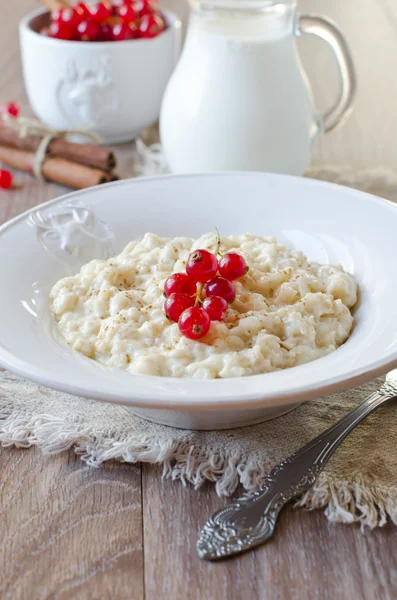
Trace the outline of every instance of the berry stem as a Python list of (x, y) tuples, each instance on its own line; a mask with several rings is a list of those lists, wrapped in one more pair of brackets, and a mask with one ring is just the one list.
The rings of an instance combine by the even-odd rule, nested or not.
[(215, 225), (216, 237), (217, 241), (216, 244), (216, 248), (215, 255), (218, 256), (222, 257), (223, 256), (220, 251), (221, 241), (221, 240), (218, 228)]
[(222, 258), (225, 255), (220, 251), (221, 243), (221, 239), (219, 231), (217, 227), (215, 225), (216, 237), (216, 245), (215, 256)]
[(201, 297), (204, 286), (204, 283), (200, 283), (197, 291), (194, 305), (195, 307), (198, 306), (201, 301)]

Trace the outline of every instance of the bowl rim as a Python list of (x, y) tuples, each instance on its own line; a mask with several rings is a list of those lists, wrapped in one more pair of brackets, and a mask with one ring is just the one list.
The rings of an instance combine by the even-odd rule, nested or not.
[(47, 8), (41, 7), (25, 14), (19, 22), (19, 30), (20, 34), (28, 35), (41, 42), (51, 45), (56, 45), (60, 44), (64, 47), (68, 46), (74, 48), (80, 47), (100, 49), (112, 47), (117, 47), (128, 44), (130, 45), (139, 43), (142, 44), (149, 44), (169, 36), (171, 32), (180, 31), (182, 27), (182, 23), (177, 14), (167, 9), (161, 9), (161, 13), (165, 15), (168, 26), (161, 34), (153, 38), (140, 38), (128, 40), (107, 42), (103, 41), (87, 42), (75, 40), (62, 40), (41, 35), (31, 27), (31, 21), (35, 18), (50, 12)]
[[(272, 397), (266, 396), (265, 385), (245, 393), (227, 393), (227, 397), (218, 395), (225, 383), (230, 385), (234, 378), (209, 380), (186, 380), (194, 383), (197, 390), (193, 395), (176, 394), (171, 398), (166, 394), (152, 389), (148, 392), (139, 391), (139, 396), (130, 395), (127, 399), (125, 392), (110, 393), (86, 388), (82, 385), (65, 382), (60, 382), (43, 368), (39, 368), (9, 352), (0, 343), (0, 364), (11, 371), (43, 385), (71, 394), (115, 403), (148, 408), (187, 409), (209, 408), (229, 409), (238, 405), (243, 401), (245, 406), (250, 407), (269, 406), (279, 404), (281, 400), (283, 404), (312, 399), (356, 386), (385, 373), (397, 365), (397, 350), (385, 354), (366, 365), (353, 369), (347, 374), (337, 374), (327, 378), (323, 382), (298, 384), (291, 389), (281, 388), (272, 392)], [(143, 184), (147, 181), (166, 179), (230, 176), (230, 173), (220, 172), (186, 175), (178, 175), (170, 174), (152, 177), (131, 178), (69, 193), (43, 203), (28, 210), (3, 224), (0, 228), (0, 235), (9, 228), (24, 220), (32, 213), (73, 198), (95, 193), (104, 187)], [(336, 184), (305, 178), (306, 185), (313, 185), (317, 187), (331, 187), (360, 197), (361, 200), (386, 206), (397, 213), (397, 205), (390, 201), (373, 195)], [(272, 373), (249, 376), (245, 379), (255, 380), (265, 384), (265, 377), (271, 377)], [(285, 178), (292, 180), (304, 180), (299, 177), (266, 173), (266, 177)], [(313, 361), (293, 368), (298, 380), (303, 368), (317, 361)], [(251, 176), (260, 173), (234, 172), (234, 176)], [(158, 381), (159, 377), (139, 375), (147, 380)], [(175, 382), (175, 378), (160, 378), (169, 382)]]

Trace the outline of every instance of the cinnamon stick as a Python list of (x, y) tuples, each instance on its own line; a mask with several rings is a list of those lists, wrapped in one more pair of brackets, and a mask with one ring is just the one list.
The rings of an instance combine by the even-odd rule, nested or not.
[[(50, 157), (45, 159), (42, 165), (42, 173), (45, 178), (54, 182), (77, 189), (81, 189), (95, 185), (108, 182), (112, 179), (113, 175), (98, 169), (75, 163), (62, 158)], [(6, 146), (0, 145), (0, 161), (6, 165), (26, 172), (33, 173), (33, 169), (35, 154), (24, 150), (12, 148)]]
[[(62, 139), (53, 139), (48, 146), (48, 154), (89, 166), (105, 171), (110, 171), (115, 168), (116, 164), (115, 156), (109, 148), (88, 144), (73, 143)], [(32, 136), (20, 137), (18, 132), (15, 130), (0, 124), (0, 145), (6, 145), (35, 153), (42, 139), (40, 136)]]

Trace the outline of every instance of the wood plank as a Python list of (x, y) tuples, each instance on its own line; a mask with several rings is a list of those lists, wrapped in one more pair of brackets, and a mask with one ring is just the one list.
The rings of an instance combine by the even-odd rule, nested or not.
[(0, 554), (1, 558), (0, 595), (1, 600), (17, 600), (46, 598), (67, 599), (102, 599), (139, 600), (144, 599), (140, 467), (109, 462), (101, 469), (87, 468), (73, 452), (43, 458), (38, 450), (1, 449), (0, 454)]
[(144, 465), (143, 470), (143, 510), (146, 600), (169, 598), (173, 600), (269, 600), (294, 600), (302, 598), (325, 600), (385, 600), (393, 598), (397, 583), (397, 572), (395, 568), (395, 558), (397, 551), (397, 539), (392, 526), (362, 534), (357, 526), (329, 525), (321, 511), (307, 512), (289, 507), (282, 513), (274, 538), (267, 544), (250, 553), (227, 561), (211, 563), (199, 560), (195, 547), (198, 532), (210, 514), (223, 505), (224, 501), (216, 497), (212, 486), (206, 486), (198, 491), (161, 478), (161, 468)]

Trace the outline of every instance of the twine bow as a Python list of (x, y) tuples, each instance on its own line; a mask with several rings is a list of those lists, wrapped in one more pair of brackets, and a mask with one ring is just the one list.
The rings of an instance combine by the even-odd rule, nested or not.
[(48, 127), (39, 121), (35, 119), (24, 117), (20, 117), (16, 118), (8, 114), (2, 116), (3, 122), (10, 128), (18, 132), (20, 137), (35, 136), (39, 136), (43, 138), (38, 147), (35, 156), (33, 167), (33, 174), (40, 180), (44, 180), (42, 173), (42, 166), (45, 159), (50, 142), (54, 139), (62, 139), (67, 140), (72, 136), (79, 135), (88, 139), (95, 144), (101, 144), (101, 138), (92, 132), (85, 129), (80, 129), (58, 130)]

